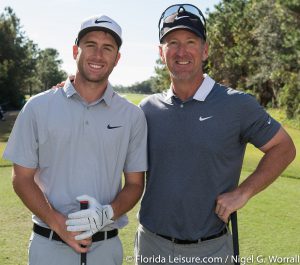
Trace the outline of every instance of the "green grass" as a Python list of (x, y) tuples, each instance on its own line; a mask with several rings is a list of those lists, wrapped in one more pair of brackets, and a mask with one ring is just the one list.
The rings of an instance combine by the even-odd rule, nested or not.
[[(300, 219), (300, 205), (299, 203), (300, 195), (299, 179), (283, 178), (279, 178), (267, 189), (250, 200), (246, 206), (239, 211), (239, 227), (241, 255), (245, 257), (252, 255), (257, 256), (262, 255), (266, 256), (273, 255), (277, 255), (282, 257), (287, 256), (291, 256), (299, 253), (300, 239), (300, 229), (299, 225)], [(243, 178), (249, 173), (244, 170)]]
[(279, 108), (278, 109), (274, 109), (270, 108), (271, 109), (268, 109), (269, 114), (281, 123), (285, 125), (287, 127), (291, 128), (300, 129), (300, 121), (295, 119), (287, 119), (286, 115), (284, 110)]
[(0, 121), (0, 164), (0, 169), (3, 167), (7, 166), (11, 166), (11, 162), (6, 160), (4, 160), (2, 159), (2, 155), (11, 131), (13, 127), (14, 123), (18, 113), (17, 111), (13, 112), (9, 112), (5, 114), (6, 121)]
[[(300, 243), (300, 179), (300, 160), (298, 154), (296, 159), (276, 182), (263, 192), (259, 194), (248, 203), (239, 213), (240, 252), (242, 257), (251, 257), (253, 254), (254, 259), (261, 255), (265, 257), (276, 255), (284, 257), (299, 255)], [(0, 211), (1, 215), (0, 222), (0, 247), (2, 250), (0, 253), (0, 264), (11, 265), (27, 265), (27, 251), (28, 241), (31, 231), (31, 215), (14, 193), (11, 184), (11, 162), (0, 159), (0, 192), (1, 196), (0, 205)], [(123, 243), (124, 251), (124, 264), (134, 264), (125, 262), (125, 256), (133, 256), (133, 247), (135, 234), (138, 223), (136, 217), (139, 207), (139, 203), (128, 215), (130, 221), (129, 225), (120, 231), (120, 236)], [(262, 154), (253, 147), (249, 145), (247, 149), (241, 179), (243, 179), (249, 175), (256, 166)], [(0, 123), (0, 154), (2, 155), (4, 148), (15, 118), (17, 113), (10, 113), (7, 117), (7, 121)], [(292, 124), (285, 128), (292, 137), (297, 147), (300, 147), (300, 130), (291, 128), (296, 124)], [(146, 95), (125, 94), (126, 98), (136, 104)], [(275, 116), (279, 113), (271, 109), (271, 114)], [(264, 264), (270, 264), (267, 258)], [(279, 117), (279, 121), (285, 118)], [(253, 264), (259, 264), (255, 260)]]
[(11, 167), (5, 167), (0, 169), (0, 192), (1, 196), (0, 205), (1, 216), (0, 221), (0, 247), (2, 251), (0, 253), (0, 264), (15, 265), (26, 265), (28, 238), (29, 240), (32, 225), (31, 220), (31, 215), (29, 211), (24, 207), (22, 203), (14, 193), (11, 184)]
[(135, 105), (139, 104), (141, 100), (147, 96), (149, 95), (141, 94), (139, 94), (125, 93), (120, 94), (131, 102), (135, 104)]

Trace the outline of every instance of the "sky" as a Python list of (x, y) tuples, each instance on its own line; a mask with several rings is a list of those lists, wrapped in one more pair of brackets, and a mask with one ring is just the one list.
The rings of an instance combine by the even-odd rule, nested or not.
[(77, 36), (82, 20), (93, 15), (104, 14), (110, 17), (118, 22), (122, 28), (122, 35), (123, 43), (121, 49), (121, 58), (118, 64), (110, 76), (110, 82), (114, 85), (121, 85), (128, 86), (146, 80), (150, 77), (155, 75), (154, 68), (159, 57), (158, 50), (158, 21), (162, 13), (168, 6), (178, 3), (189, 3), (195, 5), (202, 10), (205, 16), (208, 8), (211, 12), (214, 8), (214, 5), (220, 2), (220, 0), (194, 0), (190, 1), (162, 0), (66, 0), (0, 0), (0, 13), (4, 12), (4, 7), (11, 6), (19, 19), (23, 30), (28, 38), (34, 41), (40, 49), (53, 48), (59, 52), (59, 58), (63, 60), (62, 69), (69, 74), (75, 73), (76, 65), (72, 55), (72, 47)]

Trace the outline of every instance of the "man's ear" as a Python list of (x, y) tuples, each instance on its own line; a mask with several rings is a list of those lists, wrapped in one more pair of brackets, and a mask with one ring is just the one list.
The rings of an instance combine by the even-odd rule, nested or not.
[(73, 58), (76, 60), (78, 53), (78, 51), (79, 47), (77, 45), (73, 45)]
[(162, 45), (159, 45), (159, 52), (161, 60), (163, 64), (166, 64), (165, 58), (163, 53), (163, 49)]
[(116, 57), (114, 66), (116, 66), (117, 65), (119, 60), (120, 60), (121, 56), (121, 54), (119, 51)]
[(207, 42), (204, 43), (203, 52), (203, 59), (202, 57), (203, 61), (206, 61), (208, 57), (209, 51), (209, 46)]

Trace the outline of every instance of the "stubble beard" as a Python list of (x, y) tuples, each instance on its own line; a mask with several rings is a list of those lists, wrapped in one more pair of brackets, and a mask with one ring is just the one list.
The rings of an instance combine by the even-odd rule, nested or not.
[(174, 72), (170, 72), (171, 78), (177, 81), (188, 81), (193, 79), (196, 75), (196, 73), (190, 72), (186, 72), (172, 71)]
[(113, 69), (114, 68), (110, 69), (102, 74), (91, 74), (86, 70), (82, 67), (79, 67), (78, 65), (78, 69), (81, 76), (84, 81), (85, 79), (85, 81), (97, 84), (100, 84), (107, 81)]

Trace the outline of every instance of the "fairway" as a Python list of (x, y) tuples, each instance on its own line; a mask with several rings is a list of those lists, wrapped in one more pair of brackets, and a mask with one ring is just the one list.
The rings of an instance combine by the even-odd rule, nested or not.
[(139, 104), (141, 100), (147, 96), (149, 95), (141, 94), (135, 94), (125, 93), (121, 93), (121, 97), (122, 96), (134, 104), (137, 105)]
[[(243, 264), (262, 264), (293, 264), (291, 263), (283, 263), (289, 258), (300, 254), (300, 180), (300, 172), (299, 153), (296, 159), (277, 181), (266, 190), (255, 197), (238, 213), (241, 257), (249, 262)], [(27, 248), (32, 226), (30, 213), (14, 193), (11, 184), (11, 166), (10, 162), (0, 159), (0, 192), (1, 196), (0, 205), (1, 218), (0, 219), (0, 246), (2, 251), (0, 253), (0, 265), (27, 265)], [(120, 236), (123, 243), (124, 251), (124, 260), (123, 264), (133, 264), (131, 257), (133, 254), (133, 248), (135, 233), (138, 223), (136, 217), (139, 206), (138, 204), (129, 214), (129, 225), (120, 231)], [(246, 153), (244, 165), (242, 173), (242, 179), (249, 175), (256, 165), (261, 155), (255, 148), (249, 146)], [(8, 135), (16, 115), (10, 112), (6, 122), (0, 123), (0, 154), (2, 155)], [(297, 146), (300, 147), (300, 135), (299, 130), (295, 129), (287, 128)], [(128, 99), (136, 104), (146, 95), (139, 95), (123, 94)], [(272, 261), (276, 259), (279, 262)]]

